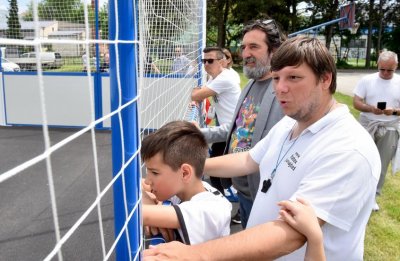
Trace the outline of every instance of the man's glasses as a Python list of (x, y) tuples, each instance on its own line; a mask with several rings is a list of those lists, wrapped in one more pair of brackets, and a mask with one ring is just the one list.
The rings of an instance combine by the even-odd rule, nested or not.
[(201, 59), (202, 63), (204, 64), (208, 63), (209, 64), (213, 64), (214, 60), (222, 60), (220, 59)]
[(392, 69), (379, 69), (380, 72), (385, 72), (385, 71), (389, 73), (392, 73), (396, 70)]

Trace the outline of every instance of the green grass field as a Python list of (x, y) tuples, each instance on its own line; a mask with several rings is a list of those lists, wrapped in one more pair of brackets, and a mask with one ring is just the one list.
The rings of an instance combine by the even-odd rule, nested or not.
[[(377, 200), (380, 207), (380, 210), (371, 214), (366, 233), (364, 260), (367, 261), (400, 261), (400, 172), (393, 176), (388, 172), (382, 194)], [(346, 104), (356, 119), (358, 119), (359, 113), (352, 105), (352, 97), (337, 92), (334, 96), (336, 100), (340, 103)], [(242, 89), (247, 82), (249, 80), (244, 76), (240, 67), (235, 68), (241, 76)]]

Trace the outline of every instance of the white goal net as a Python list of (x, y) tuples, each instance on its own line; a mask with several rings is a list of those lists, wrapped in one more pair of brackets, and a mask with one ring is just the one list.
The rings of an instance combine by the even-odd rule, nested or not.
[(140, 193), (141, 165), (139, 157), (140, 141), (144, 135), (175, 119), (200, 120), (198, 108), (190, 105), (190, 94), (193, 87), (203, 83), (200, 59), (205, 40), (205, 1), (185, 0), (93, 1), (71, 0), (0, 0), (0, 48), (1, 52), (0, 93), (0, 220), (0, 260), (138, 260), (144, 245), (140, 217)]

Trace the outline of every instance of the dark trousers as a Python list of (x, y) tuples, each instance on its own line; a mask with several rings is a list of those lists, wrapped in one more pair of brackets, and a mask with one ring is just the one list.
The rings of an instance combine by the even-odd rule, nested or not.
[[(218, 142), (220, 143), (216, 143), (212, 144), (211, 148), (210, 157), (215, 157), (223, 155), (226, 146), (226, 142)], [(212, 186), (217, 189), (223, 194), (224, 194), (224, 187), (223, 187), (221, 182), (221, 178), (215, 177), (210, 177), (210, 181)]]

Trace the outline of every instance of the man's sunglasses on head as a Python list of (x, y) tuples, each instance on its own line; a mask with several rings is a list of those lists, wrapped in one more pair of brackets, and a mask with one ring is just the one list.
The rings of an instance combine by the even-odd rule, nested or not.
[[(269, 30), (277, 29), (277, 25), (274, 19), (268, 19), (270, 20), (265, 20), (263, 21), (259, 20), (255, 21), (261, 26), (265, 28)], [(266, 28), (268, 26), (270, 25), (273, 27), (271, 28)]]

